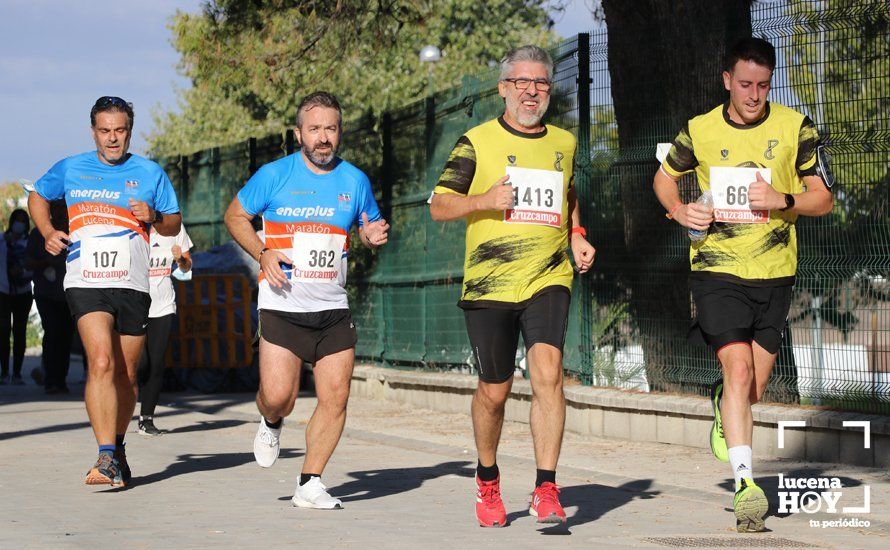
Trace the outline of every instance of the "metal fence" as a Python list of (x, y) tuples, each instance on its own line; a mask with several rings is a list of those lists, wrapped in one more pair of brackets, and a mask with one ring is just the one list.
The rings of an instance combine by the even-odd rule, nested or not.
[[(826, 138), (834, 159), (836, 208), (828, 217), (799, 219), (798, 226), (800, 265), (788, 327), (766, 400), (821, 405), (866, 412), (890, 412), (890, 225), (887, 214), (890, 155), (890, 17), (884, 1), (788, 1), (752, 4), (752, 34), (771, 40), (780, 54), (770, 99), (809, 114)], [(619, 179), (631, 173), (640, 179), (639, 192), (651, 193), (656, 143), (671, 141), (677, 130), (653, 113), (651, 138), (633, 148), (619, 148), (609, 75), (607, 32), (580, 35), (554, 48), (556, 87), (547, 122), (573, 131), (579, 137), (577, 184), (589, 238), (599, 251), (593, 272), (575, 280), (565, 359), (566, 370), (585, 384), (639, 390), (704, 394), (719, 370), (713, 352), (687, 344), (685, 336), (692, 306), (687, 287), (689, 239), (678, 226), (664, 239), (628, 243), (626, 223), (665, 224), (665, 219), (640, 219), (623, 198)], [(377, 253), (354, 249), (350, 294), (359, 332), (358, 354), (364, 359), (395, 367), (472, 370), (472, 358), (458, 301), (462, 276), (464, 222), (433, 223), (425, 203), (456, 140), (468, 129), (502, 113), (495, 72), (464, 78), (462, 84), (375, 120), (363, 119), (347, 124), (342, 155), (368, 172), (393, 231), (389, 243)], [(185, 222), (199, 248), (223, 243), (229, 239), (221, 220), (225, 206), (257, 166), (294, 150), (292, 135), (283, 134), (166, 161), (166, 167), (180, 194)], [(697, 183), (689, 176), (681, 181), (681, 191), (688, 200), (696, 193)], [(662, 291), (680, 295), (684, 307), (665, 307)]]

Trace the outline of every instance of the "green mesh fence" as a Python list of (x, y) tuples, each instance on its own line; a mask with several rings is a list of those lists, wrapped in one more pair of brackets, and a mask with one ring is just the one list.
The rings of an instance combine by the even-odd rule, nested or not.
[[(890, 412), (890, 257), (887, 252), (890, 230), (887, 214), (890, 155), (890, 18), (886, 2), (854, 0), (808, 1), (790, 0), (752, 4), (752, 30), (775, 45), (779, 56), (770, 99), (809, 114), (828, 143), (837, 180), (834, 213), (821, 218), (801, 218), (798, 224), (800, 267), (785, 338), (766, 397), (766, 401), (823, 405), (866, 412)], [(573, 131), (580, 138), (575, 178), (590, 240), (598, 250), (593, 272), (575, 280), (565, 354), (565, 369), (584, 384), (637, 390), (705, 394), (719, 369), (712, 351), (686, 343), (692, 305), (688, 290), (688, 238), (679, 226), (665, 230), (665, 219), (651, 215), (651, 179), (656, 169), (655, 144), (672, 140), (678, 128), (676, 122), (642, 104), (634, 113), (649, 131), (644, 138), (620, 148), (608, 64), (608, 37), (602, 32), (581, 35), (554, 48), (556, 86), (547, 122)], [(365, 360), (398, 367), (473, 371), (462, 311), (455, 306), (460, 294), (464, 246), (464, 222), (434, 223), (425, 204), (456, 139), (468, 129), (501, 114), (504, 106), (496, 90), (496, 72), (464, 78), (462, 84), (375, 120), (365, 118), (347, 123), (341, 155), (369, 173), (385, 215), (393, 227), (389, 243), (376, 254), (356, 246), (352, 255), (350, 295), (359, 334), (358, 355)], [(165, 162), (179, 194), (186, 224), (199, 250), (230, 240), (221, 220), (226, 205), (257, 167), (294, 150), (293, 137), (284, 133)], [(679, 182), (685, 201), (697, 196), (697, 184), (690, 175)], [(714, 74), (688, 80), (690, 93), (713, 85)], [(636, 182), (630, 195), (627, 181)]]

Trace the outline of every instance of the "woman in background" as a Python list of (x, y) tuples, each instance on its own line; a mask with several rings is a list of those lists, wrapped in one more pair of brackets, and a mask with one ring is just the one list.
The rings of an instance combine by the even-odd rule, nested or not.
[(154, 436), (163, 433), (153, 424), (153, 417), (163, 384), (166, 352), (173, 321), (176, 311), (175, 296), (171, 276), (190, 279), (192, 263), (189, 251), (192, 244), (183, 225), (178, 235), (171, 237), (160, 236), (152, 227), (150, 235), (150, 260), (149, 273), (151, 302), (144, 349), (137, 372), (137, 376), (141, 406), (138, 427), (139, 434)]
[(26, 252), (31, 220), (24, 209), (15, 209), (10, 216), (7, 230), (3, 235), (6, 251), (5, 257), (6, 263), (5, 273), (8, 285), (0, 287), (0, 375), (4, 380), (9, 374), (10, 332), (12, 332), (13, 369), (9, 382), (16, 385), (24, 385), (21, 373), (25, 353), (28, 319), (33, 300), (31, 281), (32, 274), (26, 267)]

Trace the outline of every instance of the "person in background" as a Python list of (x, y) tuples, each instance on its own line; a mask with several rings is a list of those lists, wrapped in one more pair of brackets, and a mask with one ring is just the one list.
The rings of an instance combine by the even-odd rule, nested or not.
[(149, 288), (151, 300), (144, 350), (137, 371), (137, 378), (141, 405), (138, 430), (141, 435), (157, 436), (163, 433), (153, 424), (153, 416), (163, 384), (166, 352), (173, 321), (176, 313), (175, 293), (170, 275), (181, 279), (183, 273), (190, 280), (192, 263), (189, 250), (193, 245), (183, 225), (179, 233), (174, 237), (162, 236), (152, 228), (150, 235)]
[[(42, 347), (42, 364), (44, 371), (44, 386), (46, 394), (66, 394), (70, 391), (66, 383), (70, 362), (74, 322), (66, 301), (63, 286), (66, 269), (67, 250), (55, 256), (46, 251), (44, 238), (35, 227), (29, 235), (26, 252), (26, 268), (33, 272), (34, 296), (44, 332)], [(50, 214), (53, 228), (68, 233), (68, 219), (66, 206), (63, 200), (50, 203)]]
[(16, 385), (24, 385), (21, 373), (26, 346), (26, 336), (29, 314), (33, 299), (31, 280), (32, 273), (25, 266), (25, 254), (30, 226), (30, 220), (27, 212), (22, 209), (15, 209), (10, 216), (7, 230), (4, 234), (6, 267), (5, 274), (9, 285), (0, 290), (0, 368), (4, 379), (9, 375), (10, 331), (12, 331), (13, 370), (9, 382)]

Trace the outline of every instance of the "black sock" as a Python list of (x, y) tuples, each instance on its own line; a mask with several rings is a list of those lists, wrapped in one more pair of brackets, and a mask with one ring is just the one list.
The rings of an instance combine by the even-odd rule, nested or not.
[(120, 448), (121, 447), (123, 447), (124, 443), (125, 434), (117, 434), (116, 437), (116, 446)]
[(481, 464), (481, 462), (477, 462), (477, 474), (480, 480), (487, 482), (493, 481), (497, 479), (499, 475), (499, 469), (496, 462), (490, 467), (486, 467)]
[(270, 428), (275, 429), (280, 429), (282, 425), (283, 419), (283, 417), (274, 423), (270, 422), (269, 420), (264, 417), (265, 424)]
[(308, 473), (309, 474), (303, 473), (301, 473), (300, 478), (299, 485), (302, 486), (304, 485), (314, 477), (320, 477), (320, 474)]
[(538, 469), (536, 471), (536, 481), (535, 486), (537, 487), (542, 485), (543, 483), (548, 482), (555, 484), (556, 471)]

